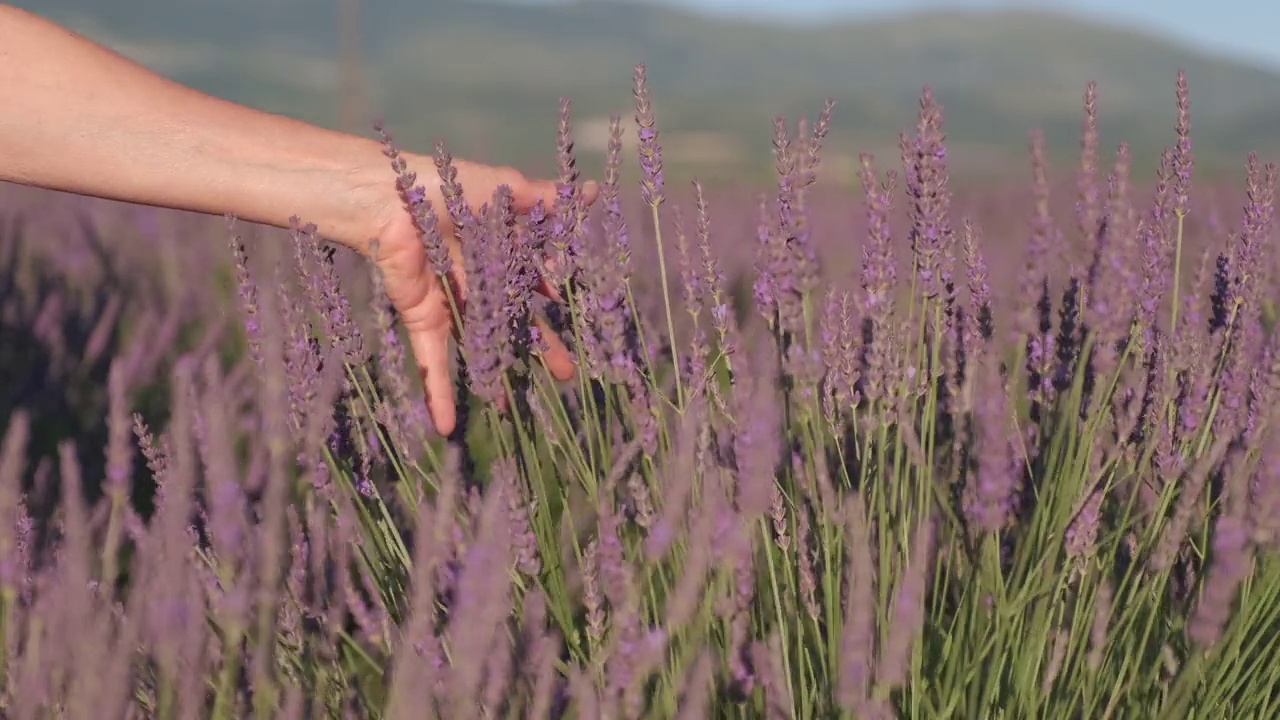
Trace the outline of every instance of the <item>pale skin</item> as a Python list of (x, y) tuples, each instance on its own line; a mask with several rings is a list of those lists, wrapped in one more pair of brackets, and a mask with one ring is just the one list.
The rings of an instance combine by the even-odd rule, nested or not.
[[(206, 95), (165, 78), (75, 33), (23, 10), (0, 4), (0, 180), (108, 199), (220, 215), (228, 212), (243, 220), (287, 229), (293, 215), (316, 225), (322, 237), (368, 255), (376, 240), (376, 263), (384, 275), (386, 290), (404, 325), (426, 392), (428, 408), (437, 431), (448, 435), (456, 425), (456, 407), (448, 368), (453, 321), (442, 283), (426, 265), (424, 249), (394, 187), (394, 177), (379, 141), (329, 130)], [(528, 179), (516, 170), (455, 160), (459, 181), (474, 206), (486, 201), (500, 185), (510, 186), (518, 213), (528, 211), (542, 198), (550, 204), (556, 195), (554, 181)], [(432, 157), (404, 152), (405, 159), (426, 186), (428, 198), (441, 214), (444, 207)], [(552, 344), (543, 356), (551, 373), (561, 381), (573, 375), (573, 357), (551, 332), (542, 333)], [(588, 184), (583, 194), (589, 203), (596, 197), (596, 185)], [(457, 255), (456, 238), (447, 237)]]

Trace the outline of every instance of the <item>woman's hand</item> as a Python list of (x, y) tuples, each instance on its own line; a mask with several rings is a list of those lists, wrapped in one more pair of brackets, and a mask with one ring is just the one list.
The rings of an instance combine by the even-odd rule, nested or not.
[[(446, 434), (454, 429), (456, 413), (448, 371), (448, 344), (453, 318), (440, 280), (426, 265), (425, 250), (395, 189), (395, 176), (377, 141), (321, 128), (207, 95), (165, 78), (112, 51), (33, 14), (0, 3), (0, 151), (0, 180), (129, 202), (221, 215), (228, 212), (244, 220), (288, 229), (292, 216), (316, 226), (320, 236), (368, 254), (377, 240), (377, 263), (385, 275), (386, 291), (410, 333), (412, 349), (426, 387), (428, 406), (437, 429)], [(539, 199), (554, 202), (554, 183), (528, 180), (514, 170), (456, 161), (457, 180), (475, 208), (488, 201), (500, 184), (510, 186), (517, 211), (528, 211)], [(442, 196), (431, 157), (403, 155), (424, 182), (428, 199), (441, 217), (447, 216)], [(552, 332), (545, 333), (549, 348), (544, 358), (555, 377), (567, 378), (574, 368), (568, 352)], [(460, 268), (459, 247), (447, 221), (440, 227)], [(592, 202), (597, 189), (588, 184), (582, 195)], [(459, 272), (452, 280), (465, 290), (465, 278)]]
[[(383, 210), (385, 216), (376, 235), (376, 244), (367, 249), (382, 272), (387, 294), (408, 331), (412, 351), (427, 394), (427, 405), (436, 429), (445, 434), (452, 432), (456, 421), (456, 410), (449, 370), (449, 341), (456, 330), (444, 287), (427, 262), (425, 247), (417, 235), (412, 219), (404, 209), (394, 189), (394, 176), (388, 166), (385, 170)], [(555, 182), (529, 180), (513, 169), (494, 167), (454, 160), (458, 181), (473, 208), (487, 202), (500, 185), (511, 187), (516, 213), (526, 213), (542, 200), (549, 206), (555, 201)], [(559, 338), (544, 326), (542, 335), (548, 346), (543, 358), (554, 377), (564, 381), (573, 375), (574, 365), (571, 355)], [(466, 283), (458, 240), (452, 235), (452, 222), (441, 222), (440, 227), (454, 257), (452, 281), (465, 299)], [(435, 178), (433, 158), (404, 153), (410, 170), (418, 169), (420, 179), (428, 175)], [(441, 216), (447, 216), (438, 183), (427, 182), (427, 199)], [(590, 204), (598, 193), (593, 183), (584, 188), (584, 199)], [(551, 289), (543, 282), (543, 294), (551, 294)]]

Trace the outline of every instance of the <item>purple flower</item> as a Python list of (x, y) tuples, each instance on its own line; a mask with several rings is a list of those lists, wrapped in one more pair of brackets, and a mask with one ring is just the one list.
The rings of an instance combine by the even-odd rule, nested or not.
[(582, 565), (580, 569), (583, 588), (582, 602), (586, 613), (587, 634), (593, 643), (599, 643), (604, 634), (605, 613), (604, 608), (605, 599), (600, 589), (600, 575), (599, 546), (597, 541), (593, 539), (583, 551)]
[(865, 206), (869, 236), (864, 244), (861, 275), (862, 290), (857, 314), (863, 319), (862, 358), (861, 378), (863, 383), (861, 393), (866, 400), (872, 403), (886, 396), (889, 386), (888, 347), (894, 295), (897, 291), (897, 276), (890, 219), (893, 195), (896, 185), (896, 175), (890, 172), (884, 184), (878, 184), (871, 155), (865, 154), (861, 157), (862, 164), (861, 179), (865, 195)]
[(906, 683), (909, 670), (911, 652), (923, 629), (925, 618), (925, 598), (931, 572), (935, 527), (932, 518), (925, 518), (916, 528), (909, 550), (909, 559), (901, 580), (894, 592), (889, 630), (876, 670), (877, 681), (888, 688), (897, 688)]
[(463, 246), (468, 282), (468, 290), (464, 322), (465, 355), (473, 392), (488, 402), (497, 402), (504, 396), (503, 375), (514, 361), (511, 321), (512, 298), (508, 291), (509, 259), (517, 248), (514, 240), (511, 189), (505, 185), (498, 188), (492, 204), (482, 211), (487, 222), (487, 230), (477, 222), (468, 221), (464, 225)]
[(1143, 272), (1139, 297), (1139, 325), (1142, 336), (1143, 347), (1150, 352), (1155, 341), (1155, 334), (1158, 328), (1158, 319), (1157, 315), (1170, 280), (1169, 239), (1162, 226), (1162, 224), (1153, 217), (1140, 224), (1138, 232), (1141, 240)]
[(465, 224), (474, 221), (471, 207), (464, 196), (464, 189), (457, 179), (457, 169), (453, 162), (453, 156), (447, 149), (442, 140), (435, 144), (434, 161), (440, 181), (440, 185), (448, 215), (453, 225), (455, 237), (462, 239)]
[(909, 138), (904, 134), (900, 136), (900, 148), (904, 165), (906, 191), (909, 197), (912, 226), (910, 233), (911, 247), (917, 258), (917, 270), (924, 294), (928, 299), (942, 296), (945, 284), (943, 259), (948, 253), (953, 238), (949, 222), (950, 193), (947, 187), (946, 150), (942, 125), (942, 106), (936, 102), (931, 87), (925, 86), (920, 102), (919, 115), (915, 138)]
[(753, 285), (753, 299), (757, 309), (772, 329), (776, 323), (786, 274), (785, 255), (781, 250), (774, 219), (770, 216), (767, 198), (762, 194), (757, 202), (758, 216), (756, 227), (757, 248), (756, 253), (756, 278)]
[(384, 148), (383, 152), (391, 161), (391, 166), (396, 175), (396, 187), (404, 208), (411, 215), (418, 238), (424, 245), (429, 262), (434, 272), (442, 276), (447, 275), (452, 268), (452, 258), (440, 232), (438, 217), (435, 210), (426, 199), (425, 187), (416, 184), (417, 176), (415, 172), (409, 170), (406, 162), (395, 145), (391, 135), (378, 123), (374, 128), (380, 135)]
[(876, 639), (876, 574), (871, 542), (862, 497), (854, 495), (847, 506), (846, 528), (848, 563), (845, 571), (844, 624), (840, 641), (840, 673), (837, 683), (837, 699), (844, 709), (857, 710), (868, 701)]
[(226, 215), (226, 225), (235, 262), (239, 298), (242, 310), (245, 314), (245, 330), (251, 356), (260, 367), (263, 363), (262, 354), (263, 329), (260, 321), (257, 297), (258, 289), (252, 278), (248, 265), (248, 258), (243, 240), (235, 231), (235, 217)]
[(1064, 537), (1064, 548), (1069, 556), (1077, 556), (1090, 557), (1095, 549), (1100, 522), (1101, 505), (1104, 498), (1103, 488), (1099, 488), (1091, 493), (1080, 510), (1067, 528)]
[(1113, 589), (1109, 578), (1104, 578), (1099, 586), (1095, 601), (1095, 611), (1089, 639), (1090, 651), (1086, 661), (1091, 671), (1095, 672), (1099, 669), (1104, 658), (1108, 636), (1107, 630), (1111, 620), (1113, 597)]
[(1104, 225), (1105, 231), (1099, 233), (1099, 246), (1090, 278), (1089, 302), (1085, 316), (1087, 324), (1097, 335), (1092, 365), (1096, 377), (1110, 377), (1118, 361), (1117, 345), (1128, 337), (1133, 302), (1137, 294), (1137, 275), (1132, 268), (1136, 250), (1136, 227), (1129, 195), (1130, 158), (1128, 145), (1122, 143), (1117, 153), (1113, 174), (1109, 178), (1110, 191)]
[(1099, 135), (1098, 130), (1097, 85), (1095, 81), (1088, 81), (1083, 98), (1085, 113), (1082, 121), (1081, 156), (1077, 179), (1077, 217), (1086, 257), (1072, 261), (1072, 276), (1082, 286), (1086, 278), (1085, 272), (1096, 251), (1100, 232), (1099, 222), (1101, 217), (1100, 200), (1097, 178)]
[(593, 375), (603, 375), (613, 382), (638, 390), (641, 384), (640, 368), (642, 364), (639, 339), (627, 297), (631, 268), (631, 256), (617, 183), (621, 158), (621, 129), (619, 117), (611, 117), (610, 150), (601, 194), (604, 201), (603, 232), (589, 236), (581, 260), (586, 270), (581, 276), (583, 283), (579, 298), (592, 307), (582, 313), (590, 329), (584, 339), (584, 351), (593, 367)]
[(290, 233), (294, 243), (296, 265), (304, 281), (308, 299), (324, 321), (326, 332), (334, 346), (340, 349), (345, 360), (354, 367), (363, 363), (362, 339), (347, 296), (340, 289), (338, 276), (333, 260), (333, 249), (322, 249), (315, 224), (302, 225), (299, 218), (293, 216), (290, 220)]
[(1174, 181), (1173, 186), (1173, 209), (1179, 216), (1185, 215), (1188, 210), (1188, 198), (1191, 186), (1191, 179), (1194, 161), (1190, 136), (1191, 121), (1190, 114), (1189, 89), (1185, 70), (1179, 69), (1177, 78), (1176, 91), (1178, 113), (1176, 126), (1177, 138), (1173, 156)]
[[(405, 351), (394, 323), (395, 311), (386, 293), (382, 273), (375, 263), (372, 269), (373, 285), (372, 307), (379, 338), (378, 359), (379, 373), (378, 380), (382, 394), (383, 422), (389, 429), (398, 451), (411, 455), (416, 454), (424, 441), (429, 419), (425, 412), (425, 407), (416, 406), (411, 395), (411, 385), (405, 370)], [(370, 251), (376, 260), (378, 246), (375, 241)]]
[(980, 236), (978, 228), (972, 220), (966, 219), (963, 224), (963, 240), (970, 298), (970, 313), (966, 316), (967, 322), (964, 330), (963, 341), (966, 350), (977, 350), (980, 346), (979, 341), (988, 341), (993, 336), (991, 302), (991, 288), (989, 283), (988, 268), (980, 246)]
[(985, 360), (979, 370), (980, 396), (977, 400), (977, 439), (978, 467), (975, 486), (972, 493), (970, 522), (987, 532), (1000, 532), (1011, 519), (1019, 476), (1020, 466), (1014, 446), (1016, 431), (1012, 425), (1008, 397), (994, 360)]
[(833, 420), (837, 415), (850, 411), (857, 400), (858, 369), (856, 351), (856, 329), (853, 314), (853, 300), (848, 292), (837, 293), (836, 289), (830, 289), (827, 294), (821, 325), (821, 350), (824, 369), (823, 398), (829, 420)]
[(861, 178), (865, 196), (865, 205), (868, 229), (868, 237), (864, 245), (862, 269), (862, 286), (863, 290), (861, 315), (880, 319), (887, 318), (896, 291), (897, 271), (894, 257), (892, 231), (890, 221), (893, 194), (896, 188), (896, 174), (889, 172), (883, 185), (879, 183), (872, 165), (873, 159), (871, 155), (863, 154)]
[(1033, 181), (1034, 209), (1031, 225), (1032, 231), (1025, 262), (1019, 282), (1021, 302), (1013, 330), (1017, 341), (1024, 342), (1027, 352), (1025, 367), (1036, 402), (1042, 405), (1051, 401), (1052, 385), (1052, 366), (1055, 356), (1049, 306), (1049, 285), (1048, 266), (1055, 260), (1053, 249), (1060, 244), (1060, 235), (1050, 211), (1050, 197), (1044, 154), (1044, 136), (1040, 130), (1033, 130), (1029, 136)]
[(771, 375), (757, 368), (752, 379), (743, 378), (735, 395), (735, 417), (740, 419), (733, 440), (733, 449), (736, 460), (736, 499), (739, 510), (747, 517), (754, 517), (769, 512), (771, 489), (775, 482), (777, 468), (781, 458), (779, 405)]
[(1280, 441), (1280, 429), (1272, 428), (1263, 442), (1262, 456), (1250, 487), (1249, 515), (1253, 541), (1262, 547), (1274, 547), (1280, 543)]
[(655, 208), (664, 201), (664, 187), (662, 157), (662, 149), (658, 142), (658, 134), (650, 101), (647, 79), (647, 70), (645, 64), (637, 64), (634, 69), (633, 90), (636, 106), (635, 120), (638, 128), (640, 166), (642, 171), (641, 195), (646, 203)]
[(15, 590), (26, 568), (19, 560), (19, 555), (11, 538), (17, 526), (22, 495), (22, 474), (26, 461), (26, 455), (31, 434), (30, 416), (24, 411), (17, 411), (10, 416), (3, 441), (0, 445), (0, 587), (9, 593)]
[(768, 224), (769, 232), (761, 236), (763, 256), (761, 260), (772, 291), (772, 302), (777, 311), (777, 319), (780, 330), (798, 335), (804, 332), (803, 302), (805, 294), (816, 287), (818, 271), (801, 206), (802, 171), (799, 166), (800, 156), (789, 137), (785, 119), (778, 117), (774, 124), (775, 165), (778, 176), (777, 209), (776, 220)]
[(564, 286), (579, 275), (582, 250), (580, 246), (584, 236), (586, 214), (577, 168), (571, 129), (571, 102), (566, 98), (562, 98), (556, 137), (558, 178), (552, 216), (550, 220), (551, 230), (549, 238), (554, 262), (554, 284)]
[(1220, 637), (1223, 629), (1231, 614), (1233, 601), (1240, 584), (1251, 570), (1252, 556), (1246, 525), (1241, 518), (1233, 514), (1220, 516), (1215, 526), (1212, 543), (1212, 558), (1207, 578), (1197, 606), (1188, 624), (1188, 636), (1203, 648), (1212, 647)]
[(605, 234), (612, 242), (617, 264), (621, 268), (624, 275), (629, 277), (630, 271), (631, 252), (627, 227), (621, 204), (620, 189), (620, 171), (622, 163), (622, 140), (623, 130), (620, 116), (616, 113), (610, 116), (609, 135), (604, 181), (601, 185), (600, 194), (603, 201), (605, 216), (604, 224)]

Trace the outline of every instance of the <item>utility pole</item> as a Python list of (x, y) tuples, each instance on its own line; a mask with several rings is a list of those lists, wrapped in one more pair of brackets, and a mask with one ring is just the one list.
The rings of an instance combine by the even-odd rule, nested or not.
[(338, 16), (339, 82), (339, 120), (342, 130), (356, 134), (366, 134), (368, 130), (368, 84), (365, 70), (362, 44), (363, 28), (360, 21), (361, 9), (360, 0), (336, 0)]

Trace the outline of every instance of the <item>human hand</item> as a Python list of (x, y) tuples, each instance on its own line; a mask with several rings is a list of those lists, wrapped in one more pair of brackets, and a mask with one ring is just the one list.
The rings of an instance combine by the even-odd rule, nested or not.
[[(380, 202), (381, 221), (375, 243), (367, 250), (383, 275), (385, 290), (408, 333), (411, 350), (423, 382), (428, 410), (438, 432), (448, 435), (454, 430), (457, 414), (449, 370), (450, 336), (458, 333), (444, 284), (428, 264), (425, 246), (419, 238), (413, 221), (394, 189), (394, 177), (384, 170), (384, 186), (389, 195)], [(516, 214), (527, 214), (540, 200), (550, 207), (555, 202), (556, 186), (555, 181), (528, 179), (512, 168), (490, 166), (454, 159), (457, 178), (470, 205), (477, 208), (491, 198), (500, 185), (510, 187)], [(410, 170), (416, 170), (426, 191), (426, 199), (441, 217), (440, 229), (453, 257), (450, 280), (459, 294), (458, 301), (465, 302), (467, 286), (459, 242), (445, 208), (441, 187), (432, 157), (401, 153)], [(547, 346), (543, 358), (551, 374), (558, 380), (570, 379), (575, 368), (570, 352), (542, 318), (538, 322)], [(583, 199), (588, 205), (597, 197), (598, 187), (592, 182), (583, 187)], [(543, 280), (538, 292), (558, 300), (554, 290)]]
[[(0, 125), (0, 180), (121, 201), (220, 215), (289, 229), (295, 217), (315, 226), (322, 237), (368, 254), (374, 239), (387, 293), (409, 332), (412, 350), (426, 387), (428, 409), (439, 432), (453, 432), (457, 415), (448, 373), (449, 335), (455, 330), (443, 285), (427, 266), (425, 250), (400, 199), (381, 144), (375, 139), (337, 132), (207, 95), (165, 78), (124, 57), (33, 14), (0, 4), (0, 94), (6, 102)], [(541, 199), (554, 206), (555, 182), (528, 180), (517, 171), (456, 160), (457, 180), (475, 208), (488, 201), (500, 184), (510, 186), (517, 212), (527, 212)], [(426, 196), (441, 218), (448, 217), (432, 157), (401, 153), (426, 188)], [(554, 377), (567, 379), (574, 369), (570, 354), (551, 331), (542, 333), (549, 345), (544, 358)], [(455, 259), (454, 268), (463, 266), (451, 222), (439, 225)], [(466, 279), (459, 269), (451, 279), (465, 295)], [(593, 202), (598, 190), (588, 183), (581, 197)]]

